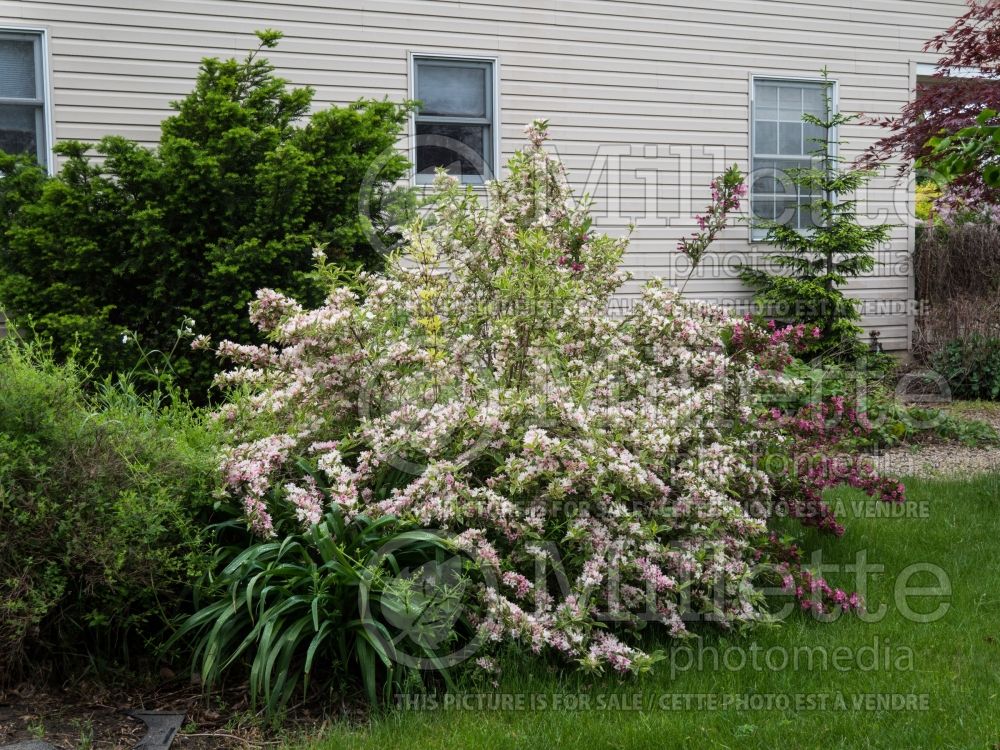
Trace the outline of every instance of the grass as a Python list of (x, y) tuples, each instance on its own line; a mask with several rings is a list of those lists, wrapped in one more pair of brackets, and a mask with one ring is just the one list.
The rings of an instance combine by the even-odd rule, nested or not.
[[(908, 481), (908, 517), (872, 517), (873, 507), (852, 491), (835, 491), (829, 499), (840, 504), (849, 532), (840, 540), (812, 535), (806, 538), (805, 549), (821, 551), (824, 563), (851, 564), (862, 554), (885, 570), (869, 577), (866, 599), (872, 611), (884, 604), (889, 608), (881, 621), (869, 624), (853, 617), (824, 624), (796, 613), (779, 627), (757, 630), (743, 637), (706, 635), (699, 648), (676, 650), (651, 675), (638, 679), (595, 678), (523, 660), (507, 659), (498, 686), (465, 684), (467, 709), (391, 710), (361, 726), (337, 724), (303, 746), (309, 750), (412, 748), (664, 748), (694, 746), (701, 748), (1000, 748), (1000, 476), (987, 476), (965, 481)], [(937, 566), (950, 581), (950, 596), (911, 596), (905, 600), (915, 616), (907, 617), (897, 602), (898, 586), (934, 586), (934, 573), (917, 570), (908, 581), (900, 575), (915, 563)], [(475, 709), (478, 694), (514, 705)], [(935, 622), (916, 622), (920, 614), (932, 613), (943, 603), (949, 607)], [(851, 586), (856, 574), (834, 571), (829, 580)], [(903, 707), (879, 709), (878, 700), (903, 701)], [(771, 702), (770, 706), (736, 704), (739, 699)], [(523, 707), (546, 700), (545, 709)]]

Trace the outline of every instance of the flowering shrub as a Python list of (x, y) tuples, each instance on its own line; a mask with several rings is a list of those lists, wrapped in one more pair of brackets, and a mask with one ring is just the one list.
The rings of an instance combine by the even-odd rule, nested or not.
[(509, 178), (488, 185), (488, 202), (441, 174), (430, 214), (407, 229), (405, 253), (391, 259), (383, 275), (363, 274), (332, 289), (323, 307), (311, 311), (272, 290), (259, 291), (251, 316), (272, 342), (264, 347), (222, 343), (218, 352), (238, 365), (218, 379), (243, 394), (221, 410), (233, 438), (223, 468), (229, 492), (243, 504), (248, 524), (260, 538), (299, 536), (331, 506), (346, 517), (392, 517), (400, 524), (446, 531), (455, 547), (495, 574), (468, 588), (469, 619), (487, 644), (515, 643), (539, 652), (554, 652), (591, 670), (644, 671), (658, 658), (637, 646), (632, 634), (651, 621), (678, 638), (697, 620), (732, 629), (768, 617), (760, 581), (778, 578), (811, 610), (858, 606), (857, 600), (802, 571), (795, 550), (768, 530), (766, 507), (784, 501), (803, 508), (825, 484), (819, 474), (802, 477), (791, 449), (796, 435), (811, 434), (810, 454), (831, 431), (755, 407), (788, 384), (780, 373), (806, 332), (801, 327), (770, 331), (713, 306), (685, 301), (659, 283), (650, 283), (625, 320), (612, 320), (608, 304), (626, 277), (618, 269), (628, 242), (592, 232), (586, 204), (574, 201), (560, 163), (545, 150), (545, 122), (529, 127), (529, 145), (509, 160)]
[(681, 290), (685, 288), (687, 282), (718, 235), (727, 225), (730, 214), (740, 210), (741, 200), (749, 192), (739, 166), (734, 164), (711, 182), (711, 201), (704, 214), (694, 216), (700, 230), (680, 240), (677, 249), (691, 261), (691, 271)]
[(829, 487), (845, 484), (861, 490), (872, 497), (890, 503), (898, 503), (904, 501), (904, 486), (896, 480), (879, 476), (868, 458), (863, 454), (838, 452), (834, 449), (852, 439), (869, 435), (873, 429), (864, 413), (846, 405), (845, 397), (833, 396), (827, 401), (807, 405), (789, 415), (774, 407), (760, 417), (761, 424), (793, 437), (795, 444), (793, 464), (787, 474), (797, 486), (781, 500), (783, 510), (803, 523), (840, 536), (845, 530), (835, 517), (830, 507), (821, 501), (822, 491)]

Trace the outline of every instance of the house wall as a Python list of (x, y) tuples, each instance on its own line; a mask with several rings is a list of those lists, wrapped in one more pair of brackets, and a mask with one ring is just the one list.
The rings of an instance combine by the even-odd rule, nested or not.
[[(935, 55), (920, 52), (923, 42), (946, 27), (964, 9), (964, 0), (697, 0), (650, 2), (607, 0), (270, 0), (105, 0), (99, 6), (80, 0), (0, 0), (0, 26), (40, 26), (48, 30), (54, 138), (93, 140), (111, 132), (153, 144), (169, 103), (188, 92), (201, 57), (241, 55), (254, 43), (252, 31), (266, 26), (283, 30), (286, 39), (268, 55), (291, 82), (316, 88), (316, 107), (373, 95), (403, 100), (408, 90), (408, 54), (421, 51), (493, 56), (499, 60), (501, 146), (504, 157), (520, 146), (524, 124), (536, 117), (548, 118), (555, 145), (578, 188), (595, 195), (599, 229), (620, 233), (632, 221), (636, 226), (627, 265), (636, 278), (621, 291), (625, 306), (644, 280), (658, 275), (677, 280), (687, 273), (675, 248), (678, 238), (694, 229), (690, 217), (707, 203), (709, 178), (734, 161), (747, 168), (751, 75), (814, 77), (825, 64), (839, 86), (840, 109), (876, 115), (896, 113), (908, 98), (918, 62), (934, 62)], [(912, 242), (909, 189), (889, 173), (862, 196), (864, 213), (900, 224), (874, 273), (851, 283), (852, 291), (866, 303), (865, 325), (879, 329), (887, 349), (906, 349), (909, 340), (911, 284), (907, 254)], [(687, 285), (688, 294), (726, 302), (747, 297), (731, 266), (766, 249), (749, 243), (746, 226), (728, 229), (700, 274)], [(852, 124), (842, 130), (844, 156), (855, 156), (878, 136), (876, 128)]]

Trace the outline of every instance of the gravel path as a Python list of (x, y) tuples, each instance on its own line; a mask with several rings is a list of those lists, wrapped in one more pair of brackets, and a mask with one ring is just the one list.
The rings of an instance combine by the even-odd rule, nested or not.
[(894, 448), (875, 458), (875, 464), (881, 474), (898, 477), (909, 476), (927, 478), (950, 476), (955, 477), (974, 474), (1000, 472), (1000, 447), (972, 448), (956, 444), (927, 444), (922, 446)]
[[(974, 448), (955, 443), (933, 442), (894, 448), (875, 458), (876, 467), (884, 474), (895, 476), (911, 476), (926, 478), (1000, 472), (1000, 444)], [(988, 422), (1000, 433), (1000, 410), (997, 405), (981, 406), (958, 402), (952, 410), (957, 416)]]

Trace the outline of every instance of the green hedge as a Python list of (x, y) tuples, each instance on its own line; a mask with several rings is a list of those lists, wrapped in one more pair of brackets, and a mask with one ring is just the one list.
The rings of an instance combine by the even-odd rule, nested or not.
[[(99, 354), (102, 373), (130, 371), (141, 358), (134, 339), (145, 352), (170, 352), (176, 378), (202, 400), (217, 366), (211, 355), (176, 346), (179, 332), (191, 318), (198, 333), (248, 342), (255, 332), (247, 317), (247, 304), (259, 287), (276, 288), (312, 305), (322, 301), (323, 289), (311, 278), (313, 248), (324, 245), (329, 261), (349, 266), (376, 267), (382, 262), (379, 247), (393, 242), (393, 217), (413, 203), (410, 191), (395, 187), (409, 165), (395, 147), (410, 105), (371, 100), (321, 110), (307, 118), (314, 92), (309, 88), (290, 88), (257, 49), (242, 60), (204, 59), (193, 92), (173, 106), (178, 112), (164, 121), (158, 149), (151, 150), (122, 137), (108, 136), (93, 146), (68, 140), (55, 146), (63, 159), (61, 172), (51, 179), (27, 157), (0, 154), (0, 305), (16, 323), (52, 340), (62, 358), (75, 348)], [(274, 47), (280, 34), (260, 31), (261, 47)]]

